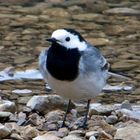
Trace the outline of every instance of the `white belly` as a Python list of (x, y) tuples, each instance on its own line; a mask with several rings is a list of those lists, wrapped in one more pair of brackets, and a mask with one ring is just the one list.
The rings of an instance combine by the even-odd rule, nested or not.
[(79, 76), (76, 80), (72, 81), (61, 81), (54, 78), (49, 74), (48, 75), (48, 83), (51, 87), (52, 89), (56, 91), (57, 94), (65, 98), (74, 100), (83, 99), (89, 99), (93, 98), (99, 94), (105, 85), (106, 84), (105, 80), (106, 81), (104, 77), (100, 75), (99, 77), (96, 73), (96, 75), (93, 73), (90, 77), (86, 75), (87, 76), (79, 75)]

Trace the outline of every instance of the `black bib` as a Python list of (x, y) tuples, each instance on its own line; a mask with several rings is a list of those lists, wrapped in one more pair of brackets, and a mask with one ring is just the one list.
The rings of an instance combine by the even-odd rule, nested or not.
[(49, 48), (47, 57), (47, 61), (46, 66), (49, 73), (55, 78), (59, 80), (67, 81), (71, 81), (75, 80), (78, 75), (79, 69), (79, 65), (78, 67), (80, 58), (81, 55), (77, 48), (72, 49), (68, 49), (56, 43), (53, 43), (51, 47)]

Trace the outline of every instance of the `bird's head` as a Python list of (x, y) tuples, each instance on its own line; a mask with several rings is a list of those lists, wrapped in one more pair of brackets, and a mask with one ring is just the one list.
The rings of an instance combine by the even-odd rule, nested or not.
[(47, 41), (54, 43), (60, 44), (59, 45), (64, 47), (68, 49), (72, 49), (76, 48), (80, 51), (84, 51), (82, 50), (86, 49), (87, 45), (85, 40), (84, 39), (80, 34), (80, 33), (72, 29), (69, 29), (65, 28), (63, 29), (59, 29), (54, 31), (52, 34), (51, 38), (47, 39)]

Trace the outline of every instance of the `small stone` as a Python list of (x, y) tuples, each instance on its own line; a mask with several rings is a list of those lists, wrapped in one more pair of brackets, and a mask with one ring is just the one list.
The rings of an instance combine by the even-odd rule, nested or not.
[(46, 124), (44, 124), (42, 129), (44, 130), (51, 131), (57, 130), (57, 124), (52, 123), (50, 124), (44, 123)]
[(118, 118), (121, 118), (123, 115), (124, 114), (120, 111), (122, 110), (116, 110), (115, 113)]
[(0, 116), (1, 120), (3, 118), (9, 118), (11, 114), (12, 116), (12, 113), (10, 112), (6, 112), (0, 111)]
[(0, 139), (2, 139), (8, 136), (9, 134), (10, 136), (11, 130), (5, 126), (1, 124), (0, 125)]
[(29, 122), (35, 126), (43, 126), (43, 125), (45, 122), (45, 118), (43, 116), (36, 114), (38, 113), (34, 113), (29, 116), (28, 117)]
[(18, 0), (1, 0), (2, 3), (6, 4), (10, 3), (8, 4), (16, 4), (14, 5), (18, 4), (22, 4), (21, 5), (26, 3), (30, 3), (30, 0), (24, 0), (26, 1)]
[(73, 13), (77, 13), (83, 11), (83, 10), (80, 6), (74, 5), (75, 6), (68, 7), (68, 10)]
[(82, 126), (83, 125), (84, 117), (82, 117), (84, 116), (80, 117), (74, 121), (74, 122), (69, 125), (71, 126), (69, 126), (71, 130), (77, 130), (79, 126)]
[(140, 136), (140, 124), (133, 122), (129, 122), (131, 123), (127, 122), (124, 127), (122, 127), (118, 128), (116, 133), (114, 137), (114, 139), (118, 139), (129, 140), (139, 140)]
[(113, 136), (116, 132), (116, 128), (114, 126), (107, 123), (103, 120), (101, 121), (100, 122), (100, 127), (107, 133)]
[(33, 90), (25, 89), (17, 89), (12, 91), (13, 94), (17, 94), (19, 96), (31, 96), (33, 94), (32, 91)]
[(48, 113), (50, 110), (59, 109), (63, 109), (64, 111), (67, 105), (67, 101), (66, 101), (61, 97), (57, 95), (43, 95), (41, 96), (34, 96), (28, 101), (27, 106), (31, 108), (33, 109), (31, 110), (35, 110), (44, 114)]
[(22, 109), (24, 113), (29, 113), (33, 110), (32, 109), (26, 106), (25, 105)]
[(83, 140), (83, 138), (73, 134), (72, 134), (70, 135), (69, 135), (63, 138), (62, 140)]
[(14, 61), (15, 64), (22, 64), (33, 60), (33, 57), (29, 56), (28, 57), (26, 56), (17, 56), (15, 60)]
[(17, 19), (17, 21), (23, 25), (26, 24), (32, 24), (38, 22), (38, 20), (39, 20), (37, 16), (33, 15), (25, 15), (27, 16), (23, 16)]
[(26, 119), (26, 114), (22, 112), (21, 111), (18, 115), (18, 120), (17, 124), (19, 125), (23, 125), (25, 123)]
[(52, 134), (50, 134), (46, 133), (46, 134), (39, 136), (38, 136), (32, 139), (35, 140), (62, 140), (60, 138)]
[(115, 69), (117, 71), (125, 71), (133, 69), (135, 67), (137, 67), (137, 63), (133, 63), (132, 61), (132, 64), (129, 60), (129, 62), (126, 60), (122, 60), (113, 64), (112, 65), (112, 69)]
[(95, 136), (90, 136), (89, 140), (96, 140)]
[(106, 122), (110, 124), (115, 124), (118, 120), (117, 116), (113, 115), (111, 115), (106, 118)]
[(108, 134), (104, 131), (103, 130), (100, 134), (99, 139), (110, 140), (114, 139), (113, 138), (110, 134)]
[(121, 109), (126, 108), (124, 109), (133, 110), (131, 105), (128, 100), (125, 100), (121, 105)]
[(90, 132), (86, 132), (86, 137), (88, 138), (92, 136), (98, 136), (99, 134), (99, 132), (97, 131), (88, 131)]
[(15, 103), (7, 100), (0, 100), (0, 111), (5, 111), (14, 113), (16, 108), (15, 105)]
[(48, 15), (40, 15), (39, 18), (39, 20), (44, 22), (48, 22), (50, 18), (49, 17)]
[[(26, 29), (21, 33), (25, 35), (26, 34), (39, 34), (39, 31), (31, 28), (28, 28)], [(25, 41), (27, 39), (25, 36)], [(28, 35), (27, 37), (29, 37)]]
[(59, 110), (54, 110), (56, 111), (51, 111), (46, 114), (45, 117), (47, 122), (58, 122), (58, 121), (62, 120), (64, 113), (63, 111)]
[(84, 136), (85, 136), (85, 131), (81, 130), (74, 130), (70, 132), (69, 131), (69, 135)]
[(29, 100), (30, 100), (32, 96), (28, 95), (28, 97), (26, 93), (25, 97), (19, 97), (18, 99), (18, 103), (24, 105), (26, 105)]
[(10, 114), (9, 121), (12, 122), (17, 122), (18, 120), (17, 114), (12, 114), (11, 116)]
[(88, 14), (77, 14), (72, 16), (72, 17), (74, 20), (87, 21), (96, 21), (102, 18), (102, 15), (100, 14), (86, 13)]
[(117, 25), (110, 26), (110, 25), (106, 27), (105, 30), (107, 33), (107, 34), (112, 35), (118, 35), (124, 32), (125, 31), (124, 27)]
[(110, 105), (111, 106), (101, 105), (92, 104), (90, 105), (89, 116), (96, 115), (106, 115), (111, 114), (112, 110), (113, 112), (113, 107)]
[(109, 14), (114, 14), (112, 15), (116, 14), (123, 15), (131, 16), (136, 15), (140, 15), (140, 10), (135, 10), (131, 8), (124, 7), (122, 8), (114, 8), (107, 10), (104, 11), (104, 13)]
[(21, 129), (22, 128), (18, 125), (16, 124), (18, 123), (12, 122), (7, 122), (9, 123), (5, 123), (5, 126), (11, 130), (11, 131), (16, 133), (20, 133)]
[(87, 41), (96, 46), (103, 46), (108, 45), (112, 42), (108, 40), (109, 39), (101, 38), (87, 38)]
[(16, 133), (12, 133), (10, 136), (11, 139), (18, 140), (23, 140), (23, 139), (20, 135)]
[(22, 135), (24, 139), (31, 139), (38, 136), (39, 135), (39, 131), (34, 127), (32, 127), (29, 125), (27, 126), (25, 126), (22, 131)]
[(48, 15), (51, 17), (63, 18), (66, 19), (64, 18), (69, 18), (72, 16), (69, 14), (70, 13), (65, 10), (61, 8), (52, 8), (50, 9), (45, 10), (44, 9), (43, 14), (47, 14)]
[(62, 138), (68, 135), (69, 131), (66, 127), (62, 127), (64, 128), (60, 128), (58, 132), (58, 135), (57, 136)]

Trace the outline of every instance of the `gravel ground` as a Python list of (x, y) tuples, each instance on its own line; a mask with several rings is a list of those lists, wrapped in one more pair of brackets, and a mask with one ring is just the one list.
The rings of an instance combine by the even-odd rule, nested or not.
[[(95, 99), (98, 102), (111, 106), (115, 103), (121, 103), (126, 100), (129, 102), (139, 106), (140, 102), (140, 88), (139, 84), (140, 80), (140, 54), (139, 50), (140, 44), (140, 2), (132, 0), (119, 1), (107, 0), (79, 0), (75, 1), (53, 0), (36, 1), (6, 0), (0, 0), (0, 71), (8, 67), (13, 67), (17, 70), (38, 69), (38, 56), (41, 51), (50, 44), (45, 42), (45, 38), (49, 37), (54, 29), (67, 27), (76, 29), (90, 42), (99, 48), (110, 63), (112, 69), (132, 77), (132, 80), (121, 82), (120, 80), (110, 79), (109, 82), (113, 85), (117, 84), (134, 85), (134, 91), (120, 91), (108, 94), (103, 94)], [(30, 139), (39, 140), (70, 140), (103, 140), (122, 139), (133, 140), (137, 139), (140, 132), (140, 125), (138, 120), (123, 113), (118, 109), (111, 108), (107, 113), (107, 111), (100, 113), (97, 111), (92, 111), (89, 114), (88, 126), (86, 130), (78, 129), (77, 126), (82, 120), (84, 109), (75, 104), (76, 108), (72, 110), (68, 117), (67, 124), (68, 128), (57, 129), (61, 121), (64, 113), (66, 102), (60, 100), (60, 108), (54, 108), (58, 105), (51, 104), (51, 108), (45, 109), (41, 112), (36, 109), (27, 106), (29, 101), (35, 96), (39, 96), (43, 95), (43, 100), (47, 98), (45, 86), (44, 82), (41, 80), (17, 80), (15, 81), (11, 81), (1, 82), (0, 95), (1, 99), (0, 104), (0, 139), (7, 139), (26, 140)], [(28, 89), (32, 90), (32, 93), (19, 94), (11, 92), (16, 89)], [(127, 106), (126, 109), (131, 111), (134, 109)]]

